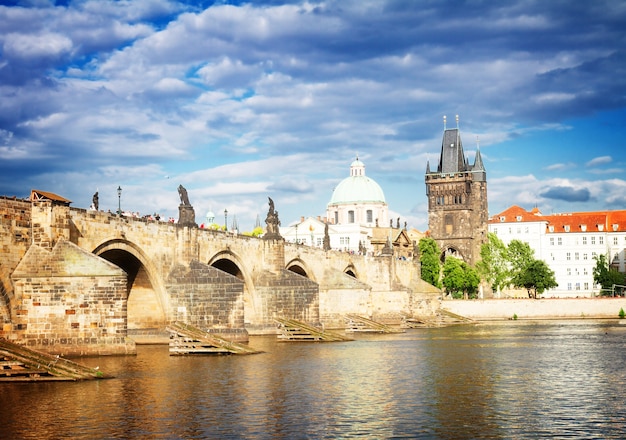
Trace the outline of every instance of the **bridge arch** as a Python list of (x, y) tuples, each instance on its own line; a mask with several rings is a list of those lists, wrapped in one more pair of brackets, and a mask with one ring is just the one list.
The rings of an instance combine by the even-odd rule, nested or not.
[(304, 261), (300, 258), (294, 258), (285, 265), (286, 269), (297, 274), (305, 277), (313, 281), (316, 281), (313, 272)]
[(94, 249), (93, 253), (123, 269), (127, 274), (127, 322), (129, 333), (139, 330), (156, 330), (164, 328), (167, 324), (166, 303), (167, 305), (166, 291), (158, 271), (149, 257), (134, 243), (121, 239), (114, 239), (102, 243)]
[(253, 315), (256, 309), (254, 299), (254, 284), (252, 278), (240, 257), (230, 250), (222, 250), (209, 259), (208, 264), (213, 267), (228, 273), (238, 278), (244, 283), (243, 294), (245, 314), (246, 317)]
[(463, 261), (465, 261), (465, 259), (460, 251), (455, 247), (451, 245), (447, 245), (443, 247), (444, 250), (442, 251), (440, 255), (440, 260), (443, 264), (448, 256), (453, 256)]

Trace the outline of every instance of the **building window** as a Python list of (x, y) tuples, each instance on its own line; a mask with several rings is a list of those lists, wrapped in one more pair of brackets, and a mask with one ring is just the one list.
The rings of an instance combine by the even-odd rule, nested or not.
[(550, 245), (553, 246), (554, 246), (554, 237), (550, 237)]
[(613, 245), (618, 245), (618, 237), (614, 236), (616, 237), (613, 237)]
[(372, 223), (373, 221), (373, 212), (372, 210), (368, 210), (366, 211), (367, 223)]
[(560, 237), (558, 237), (557, 241), (559, 246), (562, 245), (562, 238)]
[(572, 253), (568, 252), (566, 254), (566, 260), (569, 260), (567, 261), (571, 260), (571, 254)]
[(567, 290), (571, 291), (572, 289), (572, 284), (570, 281), (567, 285)]
[(602, 245), (604, 244), (603, 236), (600, 236), (598, 242), (599, 240), (599, 244)]
[(582, 238), (582, 244), (585, 245), (587, 244), (587, 238), (586, 236)]
[(583, 260), (587, 260), (588, 258), (588, 257), (587, 253), (583, 253)]
[(579, 254), (580, 253), (576, 252), (574, 258), (576, 259), (574, 260), (579, 260)]
[(338, 211), (335, 211), (334, 214), (334, 223), (337, 224), (339, 223), (338, 218)]
[(579, 291), (581, 290), (580, 287), (580, 283), (576, 283), (575, 286), (575, 290)]
[(353, 210), (349, 210), (348, 213), (348, 223), (354, 223), (355, 221), (354, 212)]
[(348, 236), (344, 236), (346, 237), (340, 237), (340, 245), (345, 246), (349, 246), (350, 242), (350, 237)]
[(587, 267), (584, 267), (583, 270), (583, 275), (588, 275), (588, 272)]
[(584, 284), (584, 290), (589, 290), (589, 284), (590, 283), (586, 282)]
[(567, 268), (567, 275), (570, 276), (571, 276), (571, 268)]
[(595, 245), (595, 236), (591, 236), (591, 245)]

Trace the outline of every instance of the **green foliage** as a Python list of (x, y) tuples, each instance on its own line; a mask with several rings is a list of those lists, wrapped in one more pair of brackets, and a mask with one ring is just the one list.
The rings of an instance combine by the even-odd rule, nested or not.
[(259, 226), (255, 228), (250, 232), (245, 232), (241, 235), (256, 237), (257, 237), (261, 236), (263, 233), (263, 228)]
[(624, 285), (624, 275), (614, 269), (610, 268), (608, 259), (606, 255), (599, 255), (592, 257), (596, 260), (596, 264), (593, 270), (593, 275), (594, 283), (602, 286), (602, 290), (601, 295), (606, 296), (611, 296), (613, 293), (613, 285)]
[(425, 281), (441, 289), (440, 276), (441, 267), (439, 257), (441, 252), (435, 240), (429, 237), (420, 238), (419, 244), (421, 269), (421, 278)]
[(513, 318), (513, 320), (517, 320), (518, 318), (517, 314), (514, 313)]
[(499, 291), (506, 287), (510, 284), (509, 268), (507, 248), (505, 244), (493, 233), (488, 233), (488, 241), (482, 245), (480, 250), (481, 260), (477, 263), (476, 268), (480, 277), (488, 282), (494, 292)]
[(546, 290), (557, 286), (553, 271), (543, 261), (534, 259), (534, 251), (528, 243), (517, 240), (512, 240), (507, 247), (495, 234), (489, 233), (487, 242), (481, 246), (481, 261), (476, 265), (482, 278), (489, 282), (494, 292), (512, 285), (518, 288), (523, 287), (527, 289), (529, 296), (535, 298)]
[(515, 274), (511, 280), (514, 286), (526, 288), (530, 297), (537, 298), (537, 295), (542, 293), (546, 290), (558, 286), (555, 279), (554, 273), (543, 260), (532, 260), (528, 265)]
[(456, 298), (462, 296), (466, 299), (470, 297), (475, 297), (480, 281), (477, 271), (466, 263), (454, 257), (448, 257), (444, 263), (443, 272), (443, 284), (446, 291)]
[(620, 319), (624, 319), (624, 318), (626, 315), (626, 313), (625, 313), (623, 308), (620, 308), (619, 314), (618, 314), (620, 318)]
[(534, 251), (528, 243), (517, 240), (512, 240), (507, 247), (507, 259), (510, 265), (511, 276), (513, 277), (518, 274), (530, 265), (534, 259)]

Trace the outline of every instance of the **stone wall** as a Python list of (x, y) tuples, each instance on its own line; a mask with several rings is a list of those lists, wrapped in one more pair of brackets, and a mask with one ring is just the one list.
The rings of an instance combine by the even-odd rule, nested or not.
[(34, 349), (67, 356), (79, 355), (124, 354), (133, 353), (135, 349), (134, 343), (127, 339), (127, 312), (126, 308), (127, 286), (126, 274), (118, 267), (81, 249), (69, 242), (61, 239), (51, 251), (33, 244), (13, 273), (14, 298), (11, 303), (12, 331), (6, 337), (25, 344)]
[(197, 261), (192, 261), (188, 268), (182, 265), (175, 268), (168, 277), (167, 284), (172, 310), (169, 315), (175, 317), (175, 321), (186, 323), (203, 330), (209, 330), (229, 339), (243, 341), (248, 340), (248, 334), (244, 326), (243, 282), (234, 276)]
[(254, 281), (256, 292), (256, 302), (253, 306), (260, 309), (259, 316), (263, 317), (261, 322), (250, 323), (247, 327), (251, 334), (276, 333), (277, 325), (274, 318), (288, 318), (316, 325), (320, 324), (319, 303), (319, 285), (305, 277), (284, 269), (277, 273), (265, 272), (257, 275)]
[(0, 337), (3, 333), (10, 332), (11, 326), (10, 302), (13, 296), (13, 288), (10, 277), (13, 271), (27, 251), (31, 241), (31, 201), (13, 198), (0, 197), (0, 316)]
[(477, 300), (450, 300), (442, 301), (441, 308), (459, 315), (476, 320), (506, 320), (511, 319), (516, 315), (518, 319), (567, 319), (590, 318), (617, 318), (622, 307), (626, 312), (626, 298), (621, 298), (573, 299), (499, 299)]

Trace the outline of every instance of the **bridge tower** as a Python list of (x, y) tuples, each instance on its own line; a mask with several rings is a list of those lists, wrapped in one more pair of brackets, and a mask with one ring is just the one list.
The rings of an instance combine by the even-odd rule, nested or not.
[(488, 224), (487, 183), (485, 170), (478, 145), (473, 166), (465, 157), (456, 115), (457, 128), (446, 129), (446, 119), (444, 115), (444, 130), (440, 156), (437, 169), (432, 171), (428, 162), (425, 175), (426, 193), (428, 198), (429, 228), (431, 236), (438, 244), (442, 252), (442, 260), (448, 255), (454, 255), (473, 266), (480, 258), (480, 246), (487, 240)]

